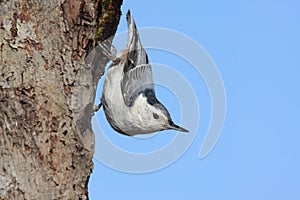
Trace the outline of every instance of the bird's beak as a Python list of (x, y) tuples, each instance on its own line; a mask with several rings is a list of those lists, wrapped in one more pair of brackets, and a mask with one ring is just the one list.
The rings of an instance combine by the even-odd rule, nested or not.
[(182, 132), (190, 132), (188, 130), (175, 124), (172, 122), (169, 124), (169, 129), (176, 130)]

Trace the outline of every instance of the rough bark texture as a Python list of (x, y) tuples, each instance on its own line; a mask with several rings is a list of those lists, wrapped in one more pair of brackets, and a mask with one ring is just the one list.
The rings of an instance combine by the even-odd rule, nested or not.
[[(67, 0), (63, 1), (33, 0), (0, 0), (0, 199), (88, 199), (87, 185), (93, 166), (92, 159), (94, 147), (94, 137), (91, 127), (92, 110), (97, 84), (105, 65), (106, 61), (93, 56), (92, 50), (98, 40), (103, 40), (111, 36), (115, 33), (121, 13), (120, 8), (123, 0)], [(84, 62), (88, 53), (92, 57), (88, 63)]]

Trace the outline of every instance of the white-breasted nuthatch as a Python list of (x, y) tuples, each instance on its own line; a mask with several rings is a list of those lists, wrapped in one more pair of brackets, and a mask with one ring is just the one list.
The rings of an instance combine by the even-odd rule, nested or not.
[(107, 119), (112, 128), (118, 132), (125, 135), (131, 136), (139, 134), (144, 134), (151, 133), (163, 130), (167, 130), (171, 129), (183, 132), (187, 132), (189, 131), (177, 125), (173, 122), (169, 113), (165, 106), (158, 101), (155, 94), (151, 66), (146, 52), (142, 46), (136, 26), (129, 9), (126, 16), (129, 30), (126, 51), (125, 49), (117, 59), (102, 42), (98, 45), (102, 48), (103, 53), (113, 61), (107, 72), (104, 83), (101, 101)]

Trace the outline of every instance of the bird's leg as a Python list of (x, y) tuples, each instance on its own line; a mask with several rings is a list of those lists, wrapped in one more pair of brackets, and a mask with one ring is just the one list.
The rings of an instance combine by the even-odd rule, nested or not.
[(111, 47), (112, 48), (111, 51), (105, 42), (98, 42), (98, 44), (101, 50), (104, 55), (115, 63), (119, 63), (121, 61), (120, 58), (116, 57), (116, 49), (112, 44)]
[(117, 54), (117, 50), (114, 45), (111, 45), (111, 53), (116, 57)]
[(100, 101), (99, 105), (94, 105), (93, 108), (93, 114), (99, 110), (102, 106), (102, 104)]

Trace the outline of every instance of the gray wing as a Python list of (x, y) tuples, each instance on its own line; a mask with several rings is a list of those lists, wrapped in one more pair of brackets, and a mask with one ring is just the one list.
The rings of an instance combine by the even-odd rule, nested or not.
[(154, 87), (152, 75), (152, 72), (150, 64), (143, 64), (135, 67), (130, 70), (123, 75), (123, 78), (121, 82), (121, 88), (123, 95), (124, 100), (126, 105), (128, 106), (132, 106), (139, 94), (143, 93), (147, 90), (151, 90), (154, 95)]
[(146, 52), (142, 46), (136, 26), (133, 18), (129, 10), (127, 13), (128, 30), (127, 53), (126, 60), (123, 72), (123, 78), (121, 81), (121, 88), (123, 95), (124, 101), (127, 106), (132, 106), (134, 102), (138, 95), (142, 93), (147, 91), (151, 91), (151, 95), (155, 97), (153, 81), (151, 65), (149, 63), (148, 57)]

